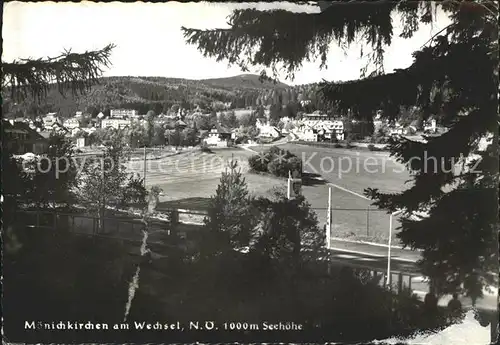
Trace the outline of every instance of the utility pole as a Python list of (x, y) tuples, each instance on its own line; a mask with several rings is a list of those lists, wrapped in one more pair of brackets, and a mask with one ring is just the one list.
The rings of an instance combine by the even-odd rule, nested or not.
[(393, 214), (391, 214), (389, 220), (389, 230), (388, 249), (388, 257), (387, 270), (387, 274), (386, 278), (389, 289), (391, 289), (392, 278), (391, 275), (391, 252), (392, 232), (392, 226)]
[(146, 147), (144, 144), (144, 186), (146, 189), (146, 178), (147, 164), (146, 166), (147, 162), (146, 151)]
[(291, 172), (289, 171), (288, 183), (287, 188), (287, 197), (290, 201), (291, 197), (292, 180)]
[(367, 222), (366, 233), (368, 237), (369, 235), (369, 226), (370, 210), (370, 206), (367, 207), (367, 211), (366, 224)]
[(393, 221), (393, 217), (401, 213), (402, 211), (403, 210), (398, 210), (394, 212), (393, 211), (390, 215), (389, 222), (389, 230), (388, 249), (388, 253), (387, 274), (387, 278), (386, 276), (387, 284), (391, 290), (392, 284), (391, 261), (391, 255), (392, 235)]
[(101, 201), (101, 206), (99, 211), (100, 215), (100, 223), (99, 230), (104, 233), (104, 224), (105, 204), (105, 166), (104, 161), (105, 157), (104, 152), (101, 157), (101, 192), (102, 196)]
[(332, 218), (332, 208), (331, 204), (332, 200), (332, 187), (329, 187), (328, 194), (328, 205), (327, 216), (326, 235), (326, 245), (327, 249), (330, 249), (331, 243), (331, 238)]

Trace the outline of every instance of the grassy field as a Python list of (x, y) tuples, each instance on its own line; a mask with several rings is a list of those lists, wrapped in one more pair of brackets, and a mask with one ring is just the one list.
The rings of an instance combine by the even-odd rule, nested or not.
[[(391, 159), (387, 153), (383, 152), (360, 151), (351, 149), (337, 149), (290, 144), (280, 146), (302, 158), (305, 171), (319, 174), (326, 180), (324, 184), (307, 185), (303, 187), (303, 193), (316, 211), (321, 224), (326, 222), (328, 195), (328, 183), (332, 183), (358, 194), (363, 194), (364, 189), (369, 187), (378, 189), (383, 192), (393, 193), (401, 191), (409, 187), (405, 182), (410, 178), (408, 172), (404, 170), (402, 165)], [(389, 216), (385, 211), (376, 209), (369, 201), (350, 193), (334, 187), (332, 193), (332, 236), (352, 238), (386, 243), (388, 238)], [(392, 230), (400, 226), (396, 216)], [(397, 240), (395, 235), (398, 231), (394, 231), (393, 240)], [(366, 210), (370, 207), (370, 211)]]
[[(148, 161), (146, 183), (149, 188), (155, 185), (163, 189), (160, 199), (162, 206), (190, 209), (204, 209), (209, 197), (214, 195), (222, 173), (227, 167), (228, 162), (233, 158), (237, 161), (246, 179), (250, 192), (254, 195), (269, 195), (270, 190), (274, 187), (286, 188), (286, 181), (269, 176), (250, 173), (247, 160), (254, 153), (238, 148), (215, 149), (210, 153), (195, 151), (153, 161)], [(398, 192), (408, 187), (405, 183), (410, 177), (400, 164), (390, 159), (387, 153), (326, 148), (292, 144), (280, 145), (303, 159), (305, 171), (320, 175), (325, 181), (309, 181), (303, 183), (302, 191), (316, 213), (321, 226), (327, 223), (328, 183), (332, 183), (358, 194), (363, 194), (364, 189), (370, 187), (386, 192)], [(334, 187), (332, 199), (332, 236), (386, 243), (388, 238), (389, 216), (386, 212), (371, 206), (371, 202), (353, 194)], [(142, 162), (129, 162), (129, 170), (142, 175), (143, 171)], [(268, 149), (269, 145), (251, 148), (256, 151)], [(393, 229), (399, 227), (399, 222), (395, 218)]]
[[(197, 151), (190, 153), (184, 153), (158, 160), (148, 162), (146, 180), (147, 187), (158, 186), (163, 189), (163, 194), (160, 198), (160, 202), (170, 202), (170, 205), (182, 208), (204, 209), (204, 200), (214, 195), (222, 173), (228, 166), (228, 162), (232, 159), (236, 160), (247, 181), (249, 191), (255, 195), (265, 195), (275, 185), (283, 184), (283, 182), (269, 177), (250, 174), (247, 159), (253, 154), (248, 151), (236, 148), (213, 149), (212, 153), (208, 153)], [(129, 171), (143, 175), (143, 162), (129, 162)]]

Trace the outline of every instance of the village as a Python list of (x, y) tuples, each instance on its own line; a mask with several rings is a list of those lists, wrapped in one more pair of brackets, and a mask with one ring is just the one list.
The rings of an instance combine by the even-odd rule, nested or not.
[[(371, 127), (361, 121), (352, 120), (350, 126), (347, 120), (340, 117), (330, 116), (319, 110), (309, 114), (299, 113), (296, 118), (283, 117), (271, 124), (269, 105), (262, 112), (252, 108), (229, 110), (219, 112), (205, 113), (199, 108), (192, 111), (180, 108), (175, 112), (156, 115), (146, 114), (142, 115), (133, 109), (110, 109), (108, 117), (101, 111), (95, 117), (78, 110), (73, 117), (64, 119), (55, 112), (34, 118), (27, 117), (4, 120), (8, 146), (19, 154), (29, 153), (42, 154), (46, 152), (48, 139), (54, 133), (70, 138), (78, 149), (91, 149), (97, 141), (92, 139), (97, 135), (112, 131), (122, 131), (131, 137), (130, 146), (194, 146), (199, 144), (210, 147), (224, 148), (240, 144), (250, 144), (271, 143), (280, 140), (288, 142), (322, 142), (333, 143), (344, 142), (351, 136), (350, 142), (385, 144), (389, 137), (405, 135), (417, 138), (422, 134), (430, 135), (444, 132), (446, 128), (438, 127), (434, 118), (424, 122), (422, 128), (413, 123), (405, 126), (397, 122), (391, 123), (376, 116)], [(136, 138), (146, 133), (149, 127), (154, 127), (156, 139), (151, 143)], [(193, 140), (171, 139), (176, 133), (178, 137), (188, 131), (192, 133)], [(225, 124), (223, 117), (232, 115), (236, 118), (229, 125)], [(136, 134), (132, 140), (134, 130), (143, 133)]]

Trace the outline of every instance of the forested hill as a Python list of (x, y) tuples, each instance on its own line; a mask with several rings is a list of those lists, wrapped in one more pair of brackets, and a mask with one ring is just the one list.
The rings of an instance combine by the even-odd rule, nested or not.
[(188, 109), (193, 109), (198, 105), (203, 109), (208, 110), (217, 102), (232, 103), (235, 108), (242, 108), (250, 106), (274, 104), (278, 102), (285, 104), (300, 98), (308, 98), (310, 88), (292, 87), (280, 82), (274, 83), (267, 81), (261, 82), (258, 75), (244, 74), (233, 77), (199, 80), (157, 77), (109, 77), (101, 78), (101, 82), (93, 87), (84, 95), (73, 97), (69, 94), (64, 98), (56, 89), (50, 91), (43, 103), (38, 105), (29, 100), (16, 104), (10, 100), (8, 91), (3, 93), (3, 115), (10, 117), (31, 117), (37, 114), (45, 114), (49, 112), (57, 112), (64, 117), (72, 116), (77, 111), (82, 111), (94, 113), (108, 109), (124, 107), (137, 110), (143, 114), (152, 109), (157, 113), (165, 113), (175, 104), (179, 104)]
[(226, 78), (219, 78), (205, 79), (200, 81), (214, 87), (231, 88), (263, 89), (274, 89), (276, 88), (281, 89), (288, 88), (288, 85), (278, 81), (276, 84), (268, 81), (261, 81), (258, 75), (252, 74), (244, 74), (240, 75)]

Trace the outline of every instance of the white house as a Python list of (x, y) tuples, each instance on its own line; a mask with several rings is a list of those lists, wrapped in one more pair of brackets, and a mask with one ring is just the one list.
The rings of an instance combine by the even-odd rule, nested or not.
[(71, 131), (72, 130), (80, 127), (80, 120), (77, 118), (69, 118), (71, 119), (67, 119), (63, 122), (63, 126), (67, 128), (67, 129)]
[[(333, 120), (329, 117), (327, 115), (314, 113), (316, 114), (309, 114), (305, 120), (300, 121), (297, 123), (298, 129), (293, 132), (297, 133), (300, 136), (304, 136), (308, 138), (307, 140), (310, 141), (315, 137), (310, 132), (309, 129), (313, 129), (311, 130), (318, 135), (316, 137), (321, 136), (327, 140), (331, 140), (332, 136), (339, 140), (344, 140), (344, 125), (343, 121), (339, 120)], [(309, 134), (300, 134), (305, 131), (309, 131)], [(300, 140), (306, 140), (305, 138)]]
[(236, 128), (231, 130), (231, 139), (234, 140), (240, 135), (240, 129), (238, 128)]
[(394, 135), (402, 135), (404, 134), (404, 130), (402, 126), (398, 123), (397, 123), (392, 126), (389, 127), (389, 135), (393, 136)]
[(211, 129), (212, 130), (208, 133), (208, 137), (203, 140), (206, 145), (210, 146), (223, 147), (227, 147), (228, 145), (228, 141), (232, 138), (234, 133), (222, 127), (215, 127)]
[(101, 128), (109, 128), (111, 127), (117, 129), (122, 129), (126, 127), (131, 125), (131, 121), (130, 120), (115, 118), (106, 118), (108, 119), (103, 119), (101, 122)]
[(257, 118), (256, 121), (256, 128), (259, 130), (263, 127), (268, 125), (268, 121), (263, 118)]
[(331, 139), (332, 134), (338, 140), (344, 140), (344, 126), (343, 121), (338, 120), (332, 121), (328, 120), (328, 121), (323, 122), (322, 127), (325, 131), (325, 136), (329, 139)]
[(259, 129), (259, 137), (264, 138), (271, 138), (275, 139), (281, 137), (281, 133), (277, 127), (266, 125), (265, 126), (261, 126)]
[(97, 129), (94, 127), (87, 127), (89, 128), (84, 128), (83, 131), (84, 131), (89, 134), (90, 134), (94, 133)]
[(84, 147), (88, 145), (88, 138), (85, 137), (81, 137), (76, 139), (76, 147), (80, 148)]
[(424, 131), (428, 131), (435, 132), (437, 131), (437, 123), (435, 119), (431, 119), (431, 120), (424, 124)]
[(138, 115), (138, 111), (133, 109), (111, 109), (110, 112), (110, 118), (118, 118), (135, 117)]
[(205, 139), (204, 138), (204, 142), (207, 146), (226, 147), (227, 147), (227, 141), (221, 140), (220, 139), (218, 136), (210, 136)]
[(81, 131), (83, 130), (79, 128), (74, 128), (70, 130), (71, 137), (72, 136), (74, 136)]
[(53, 125), (57, 123), (60, 124), (62, 124), (62, 122), (58, 116), (57, 117), (57, 113), (49, 113), (42, 119), (44, 128), (48, 129), (52, 129)]
[(296, 132), (295, 132), (300, 140), (313, 142), (314, 141), (318, 141), (318, 133), (311, 127), (307, 126), (303, 126)]
[(313, 112), (315, 113), (309, 114), (304, 114), (303, 116), (303, 120), (306, 121), (314, 121), (323, 120), (323, 121), (327, 120), (331, 120), (331, 116), (322, 113), (318, 111)]

